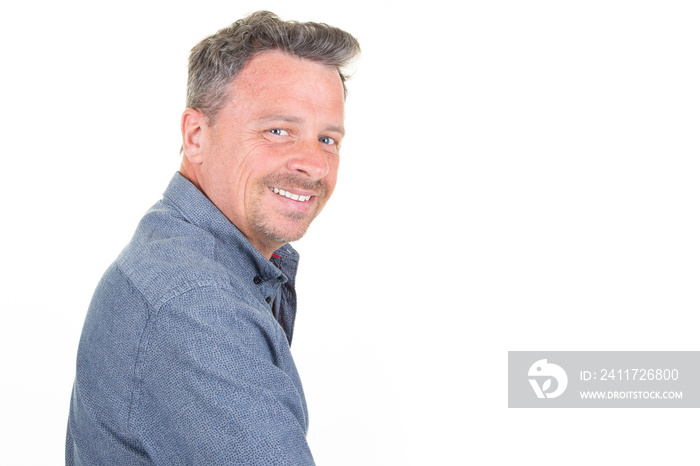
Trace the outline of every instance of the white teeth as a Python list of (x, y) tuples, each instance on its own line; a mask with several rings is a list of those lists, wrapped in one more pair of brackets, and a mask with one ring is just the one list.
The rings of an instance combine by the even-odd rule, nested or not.
[(310, 195), (307, 196), (294, 194), (275, 187), (270, 187), (271, 191), (283, 197), (289, 198), (296, 201), (305, 202), (310, 200), (312, 196)]

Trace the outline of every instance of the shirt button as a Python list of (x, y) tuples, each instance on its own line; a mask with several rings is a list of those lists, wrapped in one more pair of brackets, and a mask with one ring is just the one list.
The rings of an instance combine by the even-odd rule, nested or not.
[(255, 276), (253, 280), (253, 282), (257, 285), (261, 283), (262, 282), (262, 278), (259, 276)]
[(272, 297), (268, 297), (265, 299), (268, 304), (270, 303), (272, 299), (270, 298)]

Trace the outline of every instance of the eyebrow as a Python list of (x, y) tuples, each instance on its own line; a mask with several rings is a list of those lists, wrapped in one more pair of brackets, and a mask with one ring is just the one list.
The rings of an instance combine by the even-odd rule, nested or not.
[[(261, 117), (256, 120), (262, 122), (281, 121), (290, 123), (299, 124), (303, 123), (303, 118), (291, 115), (285, 114), (274, 114)], [(344, 136), (345, 134), (345, 130), (343, 126), (330, 125), (325, 128), (325, 131), (330, 131), (338, 133)]]

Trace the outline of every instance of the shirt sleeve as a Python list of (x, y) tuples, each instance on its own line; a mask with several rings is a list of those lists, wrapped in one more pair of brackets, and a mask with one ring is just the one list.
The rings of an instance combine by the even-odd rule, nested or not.
[(314, 465), (306, 440), (307, 418), (305, 401), (300, 381), (283, 331), (268, 311), (245, 304), (230, 290), (208, 286), (194, 289), (168, 301), (157, 313), (144, 336), (143, 363), (136, 369), (140, 387), (135, 390), (132, 425), (144, 440), (144, 449), (154, 463), (163, 465), (192, 464), (220, 465), (227, 464)]

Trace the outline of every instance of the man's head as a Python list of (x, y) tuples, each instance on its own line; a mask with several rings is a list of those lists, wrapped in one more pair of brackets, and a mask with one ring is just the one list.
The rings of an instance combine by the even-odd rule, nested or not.
[(339, 147), (343, 134), (344, 76), (340, 69), (359, 53), (359, 45), (352, 36), (336, 28), (316, 23), (283, 22), (270, 12), (258, 12), (205, 39), (192, 50), (189, 67), (187, 108), (182, 117), (183, 152), (182, 174), (196, 185), (243, 233), (257, 249), (267, 256), (283, 244), (300, 238), (323, 207), (334, 189), (339, 159)]

